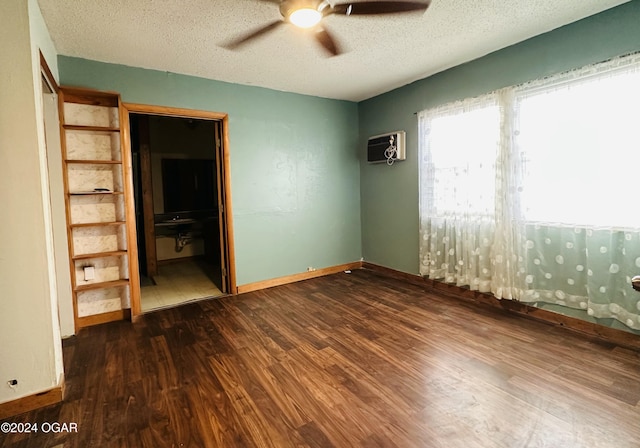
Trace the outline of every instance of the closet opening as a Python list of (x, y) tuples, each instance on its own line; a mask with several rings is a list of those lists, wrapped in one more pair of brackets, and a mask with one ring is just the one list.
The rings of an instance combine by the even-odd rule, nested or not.
[(127, 105), (129, 124), (140, 279), (140, 302), (138, 310), (143, 313), (200, 299), (218, 297), (235, 292), (235, 284), (232, 252), (231, 224), (228, 215), (230, 208), (228, 157), (226, 150), (226, 116), (206, 117), (207, 113), (194, 112), (194, 116), (189, 116), (189, 111), (162, 108), (162, 113), (153, 113), (153, 108)]

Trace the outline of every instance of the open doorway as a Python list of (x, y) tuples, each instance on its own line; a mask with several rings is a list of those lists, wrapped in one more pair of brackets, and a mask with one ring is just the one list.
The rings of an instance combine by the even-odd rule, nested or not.
[(63, 172), (62, 168), (63, 164), (60, 133), (60, 123), (58, 97), (59, 88), (42, 53), (40, 54), (42, 92), (42, 107), (44, 124), (46, 157), (47, 162), (45, 174), (48, 179), (49, 218), (51, 222), (56, 290), (58, 317), (61, 338), (69, 337), (75, 333), (74, 315), (67, 240), (67, 226)]
[(174, 115), (137, 111), (129, 106), (129, 131), (134, 189), (140, 275), (140, 311), (145, 312), (205, 298), (217, 297), (233, 292), (232, 264), (230, 236), (230, 226), (225, 211), (229, 209), (227, 202), (229, 198), (224, 142), (225, 120), (185, 115), (183, 109)]

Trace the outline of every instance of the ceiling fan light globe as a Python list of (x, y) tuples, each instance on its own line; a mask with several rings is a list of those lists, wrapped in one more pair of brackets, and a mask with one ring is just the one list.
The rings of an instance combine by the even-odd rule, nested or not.
[(294, 11), (290, 14), (288, 18), (291, 23), (298, 27), (303, 28), (310, 28), (318, 24), (322, 18), (322, 13), (315, 9), (309, 8), (301, 8)]

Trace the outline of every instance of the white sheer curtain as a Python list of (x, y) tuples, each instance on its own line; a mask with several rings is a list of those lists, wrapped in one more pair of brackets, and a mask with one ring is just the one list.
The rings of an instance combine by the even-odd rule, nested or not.
[(420, 113), (420, 242), (421, 275), (495, 294), (499, 298), (548, 303), (585, 310), (593, 317), (616, 319), (633, 329), (640, 329), (640, 295), (631, 289), (630, 278), (640, 273), (640, 215), (633, 203), (640, 195), (637, 157), (640, 153), (640, 56), (629, 56), (514, 88), (508, 88), (488, 95), (443, 106)]
[[(491, 251), (495, 229), (494, 217), (496, 160), (500, 144), (500, 111), (496, 94), (473, 99), (419, 113), (421, 152), (420, 189), (421, 274), (459, 285), (469, 285), (474, 289), (487, 292), (491, 289)], [(481, 184), (485, 188), (476, 188)]]
[(634, 329), (640, 329), (640, 294), (632, 290), (629, 280), (640, 271), (640, 212), (633, 205), (634, 198), (640, 197), (639, 166), (637, 162), (640, 153), (640, 57), (632, 55), (518, 88), (514, 95), (514, 135), (512, 152), (523, 155), (523, 167), (519, 197), (523, 227), (524, 245), (517, 247), (526, 264), (525, 288), (521, 300), (531, 302), (545, 302), (585, 310), (593, 317), (615, 319)]

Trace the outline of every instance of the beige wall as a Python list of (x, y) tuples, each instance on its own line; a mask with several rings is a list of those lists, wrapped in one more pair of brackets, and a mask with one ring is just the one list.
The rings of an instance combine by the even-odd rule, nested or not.
[(57, 106), (57, 95), (48, 95), (43, 93), (40, 80), (40, 53), (41, 51), (57, 83), (58, 80), (57, 54), (36, 0), (29, 0), (29, 14), (35, 93), (40, 157), (42, 164), (42, 177), (45, 211), (47, 226), (51, 231), (50, 237), (53, 250), (53, 267), (56, 294), (51, 299), (57, 303), (61, 335), (67, 338), (75, 333), (68, 249), (66, 227), (66, 220), (62, 166), (62, 156), (60, 146), (59, 121)]
[[(3, 209), (0, 226), (0, 402), (9, 401), (58, 386), (63, 374), (61, 342), (58, 319), (55, 268), (48, 196), (41, 90), (39, 82), (39, 66), (35, 64), (38, 41), (50, 40), (48, 34), (39, 19), (35, 0), (1, 0), (0, 5), (0, 120), (0, 203)], [(11, 379), (19, 380), (17, 386), (11, 388), (6, 382)], [(30, 23), (30, 11), (34, 13)]]

